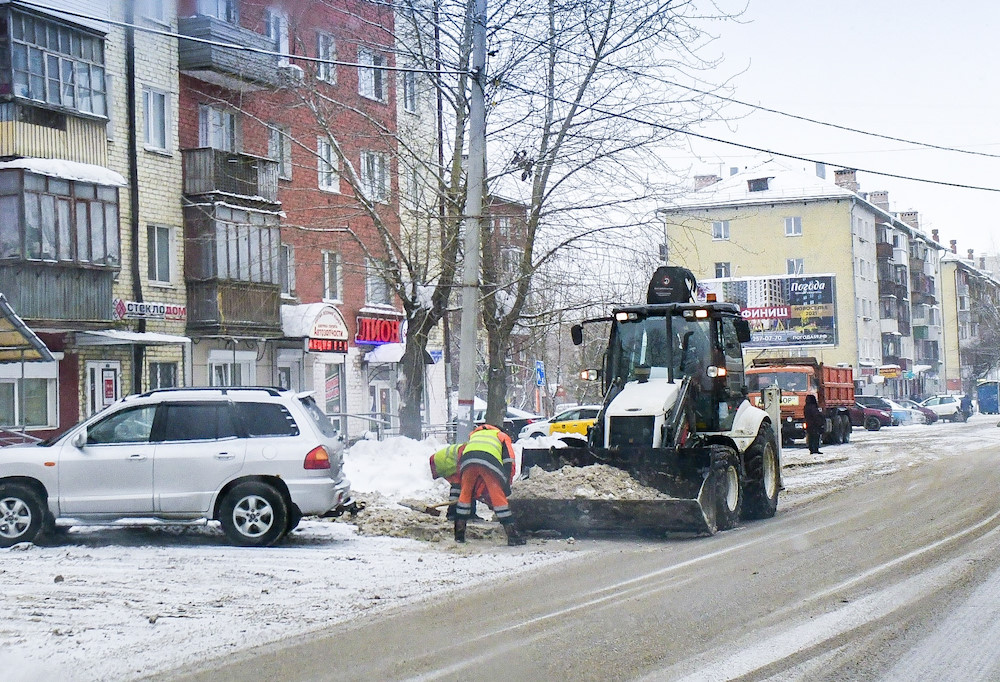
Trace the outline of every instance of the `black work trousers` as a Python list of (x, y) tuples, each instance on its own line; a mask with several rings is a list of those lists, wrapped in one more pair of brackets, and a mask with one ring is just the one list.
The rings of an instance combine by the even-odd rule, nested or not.
[(821, 431), (817, 430), (807, 430), (807, 442), (810, 453), (818, 453), (819, 451), (821, 435)]

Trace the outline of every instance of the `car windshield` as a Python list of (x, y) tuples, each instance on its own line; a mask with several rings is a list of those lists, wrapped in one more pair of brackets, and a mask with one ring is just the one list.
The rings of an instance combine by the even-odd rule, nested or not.
[(747, 378), (747, 383), (750, 391), (760, 391), (764, 388), (776, 385), (783, 391), (795, 391), (800, 392), (809, 390), (808, 376), (800, 372), (775, 372), (748, 373)]
[(675, 377), (694, 376), (711, 364), (711, 321), (707, 319), (687, 319), (679, 315), (672, 315), (672, 338), (668, 344), (666, 315), (657, 315), (618, 323), (610, 349), (610, 363), (611, 379), (634, 380), (638, 377), (637, 368), (649, 369), (648, 378), (667, 378), (670, 362)]

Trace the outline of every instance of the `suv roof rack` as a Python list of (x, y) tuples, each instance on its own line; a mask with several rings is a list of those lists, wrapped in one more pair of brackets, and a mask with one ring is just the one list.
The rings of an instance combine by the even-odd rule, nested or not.
[(216, 391), (225, 396), (230, 391), (262, 391), (267, 393), (272, 396), (280, 396), (283, 389), (277, 387), (261, 386), (230, 386), (226, 387), (206, 386), (192, 386), (190, 387), (173, 387), (154, 389), (140, 394), (135, 397), (147, 397), (158, 393), (179, 392)]

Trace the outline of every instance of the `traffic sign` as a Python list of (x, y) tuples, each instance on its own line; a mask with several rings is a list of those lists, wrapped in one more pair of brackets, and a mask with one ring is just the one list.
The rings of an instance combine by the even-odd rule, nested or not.
[(536, 387), (544, 387), (545, 375), (544, 363), (540, 360), (536, 360), (535, 365)]

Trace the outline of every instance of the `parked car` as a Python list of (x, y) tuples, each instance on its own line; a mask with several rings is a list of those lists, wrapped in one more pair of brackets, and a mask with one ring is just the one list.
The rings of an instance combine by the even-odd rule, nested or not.
[(69, 525), (104, 525), (114, 522), (143, 520), (163, 524), (189, 523), (201, 519), (218, 520), (231, 543), (243, 546), (273, 545), (297, 525), (302, 516), (342, 512), (350, 503), (350, 484), (342, 472), (344, 446), (340, 434), (308, 393), (295, 393), (274, 388), (206, 388), (160, 389), (124, 398), (58, 437), (33, 445), (18, 445), (0, 448), (0, 548), (31, 541), (41, 532), (53, 533)]
[(578, 434), (586, 437), (588, 428), (594, 424), (602, 405), (584, 405), (574, 407), (558, 414), (549, 419), (535, 422), (524, 427), (519, 434), (519, 438), (529, 438), (537, 436), (544, 436), (564, 434)]
[[(508, 406), (501, 430), (509, 436), (512, 440), (516, 440), (520, 432), (525, 426), (537, 422), (544, 421), (544, 417), (536, 414)], [(476, 425), (485, 423), (485, 417), (486, 409), (484, 407), (475, 411), (475, 421)]]
[(893, 400), (886, 399), (886, 401), (892, 408), (892, 417), (898, 424), (902, 425), (921, 424), (925, 423), (925, 418), (921, 411), (905, 406)]
[(921, 405), (915, 401), (907, 399), (900, 399), (898, 404), (911, 409), (918, 410), (924, 417), (924, 423), (929, 424), (936, 422), (939, 419), (937, 414), (932, 410)]
[(935, 395), (924, 400), (921, 405), (931, 410), (937, 414), (939, 418), (943, 420), (958, 421), (962, 422), (966, 421), (967, 417), (961, 409), (961, 400), (962, 396), (954, 395)]
[[(856, 402), (866, 407), (887, 411), (891, 416), (893, 408), (886, 399), (878, 396), (855, 395)], [(899, 425), (898, 419), (890, 417), (892, 426)]]
[(888, 426), (892, 425), (892, 415), (890, 411), (880, 409), (866, 406), (856, 402), (854, 407), (849, 407), (848, 412), (850, 416), (852, 426), (862, 426), (870, 431), (877, 431), (883, 426)]

